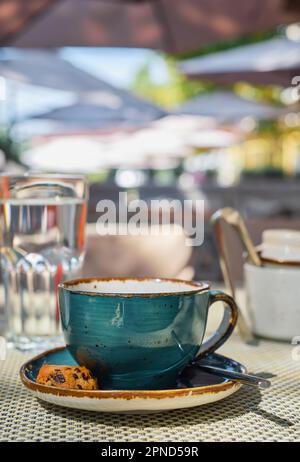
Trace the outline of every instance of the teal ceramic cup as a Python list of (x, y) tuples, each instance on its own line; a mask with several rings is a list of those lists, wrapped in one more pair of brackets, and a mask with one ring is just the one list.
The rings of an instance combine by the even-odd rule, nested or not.
[[(59, 285), (59, 298), (62, 326), (67, 348), (79, 364), (90, 368), (99, 379), (101, 388), (132, 390), (174, 388), (178, 374), (189, 363), (199, 357), (215, 350), (227, 340), (233, 330), (237, 320), (238, 310), (234, 300), (229, 296), (220, 291), (210, 290), (208, 284), (166, 279), (108, 279), (95, 278), (68, 281)], [(209, 309), (216, 300), (225, 302), (223, 319), (217, 331), (203, 343)]]

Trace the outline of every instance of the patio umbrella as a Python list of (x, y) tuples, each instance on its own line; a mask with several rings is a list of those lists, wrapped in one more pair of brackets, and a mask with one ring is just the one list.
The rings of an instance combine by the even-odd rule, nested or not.
[(256, 119), (274, 119), (283, 114), (284, 110), (283, 108), (278, 107), (267, 104), (249, 100), (241, 97), (230, 91), (216, 91), (208, 94), (201, 95), (185, 103), (178, 108), (178, 112), (185, 114), (200, 115), (211, 117), (219, 123), (226, 123), (235, 122), (245, 117), (250, 116)]
[(219, 83), (228, 83), (243, 80), (256, 84), (267, 84), (290, 85), (293, 77), (300, 74), (300, 42), (281, 37), (265, 41), (260, 43), (241, 46), (233, 49), (212, 54), (183, 61), (179, 65), (179, 69), (188, 76), (194, 78), (205, 79)]
[(250, 0), (246, 1), (226, 0), (105, 0), (25, 0), (3, 0), (0, 4), (0, 44), (21, 47), (101, 46), (121, 46), (155, 48), (174, 53), (196, 49), (204, 44), (229, 39), (273, 27), (279, 24), (297, 21), (300, 17), (300, 9), (297, 0), (284, 1), (280, 0)]
[(90, 100), (105, 100), (113, 105), (117, 105), (119, 100), (125, 100), (129, 103), (133, 101), (144, 101), (129, 92), (120, 88), (114, 86), (109, 83), (82, 70), (57, 55), (54, 51), (44, 50), (13, 50), (5, 49), (0, 51), (0, 76), (21, 83), (39, 86), (64, 91), (77, 93), (90, 94)]
[(54, 51), (38, 50), (26, 50), (12, 51), (5, 49), (0, 51), (0, 75), (6, 78), (20, 83), (40, 86), (69, 92), (104, 91), (110, 91), (113, 87), (107, 83), (76, 67), (61, 58)]
[(5, 50), (0, 55), (0, 75), (12, 81), (74, 93), (78, 96), (80, 102), (71, 106), (61, 108), (36, 116), (41, 120), (63, 121), (69, 125), (73, 124), (74, 128), (79, 125), (92, 128), (96, 126), (100, 128), (110, 126), (114, 122), (129, 122), (129, 125), (140, 125), (159, 118), (167, 114), (163, 110), (153, 104), (149, 103), (127, 91), (112, 85), (80, 69), (59, 57), (55, 52), (25, 50), (12, 52)]
[(165, 115), (164, 111), (155, 106), (138, 99), (132, 98), (131, 100), (121, 99), (116, 105), (111, 105), (104, 98), (102, 103), (100, 98), (97, 104), (86, 103), (81, 101), (71, 105), (54, 109), (48, 112), (36, 115), (31, 119), (36, 120), (45, 120), (54, 121), (58, 123), (62, 123), (65, 128), (70, 128), (74, 129), (87, 128), (91, 129), (96, 128), (106, 128), (114, 126), (138, 127), (146, 124)]

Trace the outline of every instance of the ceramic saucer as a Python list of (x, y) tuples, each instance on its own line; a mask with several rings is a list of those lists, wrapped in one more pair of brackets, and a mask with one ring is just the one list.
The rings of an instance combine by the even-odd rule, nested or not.
[[(104, 390), (90, 391), (65, 389), (38, 384), (36, 382), (38, 371), (43, 364), (68, 365), (78, 365), (70, 355), (65, 347), (61, 347), (47, 351), (25, 363), (20, 370), (20, 376), (23, 383), (36, 397), (49, 403), (65, 407), (98, 412), (125, 413), (143, 413), (156, 412), (193, 407), (215, 402), (225, 398), (236, 392), (242, 385), (204, 372), (195, 366), (191, 365), (185, 368), (173, 389), (163, 390)], [(246, 368), (236, 361), (217, 354), (213, 354), (208, 357), (217, 366), (235, 371), (246, 372)]]

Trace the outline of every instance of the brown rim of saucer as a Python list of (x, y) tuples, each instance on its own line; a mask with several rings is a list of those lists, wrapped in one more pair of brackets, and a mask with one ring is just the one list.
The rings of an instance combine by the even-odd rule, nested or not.
[[(25, 362), (21, 367), (19, 372), (20, 378), (25, 387), (35, 392), (39, 392), (45, 394), (49, 394), (57, 396), (84, 398), (84, 397), (98, 399), (121, 399), (128, 400), (140, 398), (147, 399), (156, 399), (175, 398), (193, 395), (199, 395), (208, 393), (215, 394), (231, 389), (234, 387), (240, 388), (240, 384), (231, 380), (223, 383), (191, 388), (180, 388), (157, 390), (89, 390), (67, 389), (47, 385), (39, 384), (27, 377), (26, 372), (30, 367), (32, 362), (34, 362), (50, 354), (67, 349), (63, 346), (49, 350), (38, 355)], [(246, 367), (242, 365), (243, 371), (245, 374), (247, 371)]]
[[(146, 298), (150, 298), (166, 296), (194, 295), (210, 289), (209, 284), (202, 282), (187, 281), (174, 278), (164, 278), (120, 277), (105, 278), (99, 277), (91, 277), (87, 278), (79, 278), (68, 280), (58, 284), (58, 288), (65, 290), (74, 294), (102, 297), (107, 297)], [(119, 281), (124, 282), (128, 280), (133, 281), (150, 281), (159, 283), (162, 282), (167, 282), (178, 283), (191, 286), (195, 290), (187, 290), (172, 292), (162, 292), (130, 293), (94, 292), (79, 290), (74, 290), (69, 286), (75, 286), (84, 283), (100, 282)]]

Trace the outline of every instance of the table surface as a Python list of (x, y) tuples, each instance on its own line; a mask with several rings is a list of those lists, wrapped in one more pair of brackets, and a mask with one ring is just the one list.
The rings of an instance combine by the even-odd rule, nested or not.
[[(175, 442), (222, 441), (300, 441), (300, 357), (298, 362), (292, 352), (295, 346), (285, 343), (260, 340), (258, 347), (243, 344), (237, 331), (219, 351), (245, 364), (249, 371), (271, 378), (272, 387), (262, 392), (252, 388), (244, 386), (236, 393), (222, 401), (191, 409), (179, 410), (156, 414), (130, 416), (88, 412), (58, 407), (37, 400), (22, 385), (18, 376), (19, 366), (32, 355), (10, 350), (5, 361), (0, 361), (0, 441), (97, 441), (118, 442), (138, 441), (149, 442), (154, 441)], [(216, 319), (212, 319), (208, 330), (212, 330)]]

